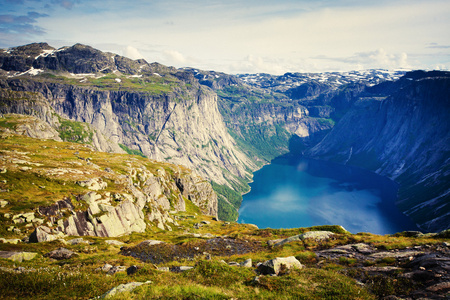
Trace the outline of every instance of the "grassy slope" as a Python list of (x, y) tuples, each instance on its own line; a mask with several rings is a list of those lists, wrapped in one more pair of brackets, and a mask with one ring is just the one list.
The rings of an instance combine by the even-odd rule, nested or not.
[[(92, 244), (66, 245), (60, 241), (31, 244), (0, 244), (0, 251), (25, 251), (39, 253), (32, 261), (14, 262), (0, 258), (0, 299), (88, 299), (98, 296), (121, 283), (136, 281), (153, 281), (150, 285), (141, 287), (132, 292), (117, 296), (116, 299), (234, 299), (375, 299), (380, 291), (374, 286), (368, 286), (369, 290), (357, 284), (351, 277), (352, 260), (325, 260), (320, 263), (313, 250), (326, 249), (336, 245), (364, 242), (380, 249), (402, 249), (416, 245), (442, 243), (439, 239), (363, 234), (352, 235), (335, 226), (289, 229), (267, 229), (259, 230), (249, 225), (219, 222), (201, 214), (196, 206), (187, 201), (187, 210), (173, 215), (179, 224), (169, 232), (149, 226), (145, 233), (136, 233), (114, 239), (124, 242), (126, 247), (133, 247), (143, 240), (152, 239), (161, 240), (184, 248), (205, 242), (205, 238), (195, 238), (192, 234), (203, 234), (210, 233), (217, 236), (227, 236), (234, 240), (247, 241), (256, 247), (248, 253), (229, 256), (219, 248), (212, 260), (205, 260), (205, 256), (200, 253), (192, 258), (179, 258), (163, 253), (167, 259), (158, 266), (176, 266), (183, 265), (196, 266), (192, 270), (182, 273), (177, 273), (158, 271), (153, 264), (143, 262), (133, 257), (121, 255), (119, 247), (106, 244), (107, 238), (83, 237)], [(145, 164), (150, 171), (164, 166), (170, 172), (170, 164), (152, 162), (139, 156), (122, 155), (94, 152), (84, 145), (64, 142), (44, 141), (10, 134), (3, 132), (0, 139), (2, 160), (2, 167), (9, 171), (0, 174), (1, 190), (9, 188), (9, 192), (2, 192), (2, 198), (11, 203), (0, 210), (0, 236), (10, 238), (23, 236), (6, 230), (12, 223), (4, 214), (26, 211), (38, 205), (47, 205), (68, 195), (87, 191), (72, 182), (87, 177), (70, 174), (57, 178), (44, 175), (46, 170), (58, 167), (66, 167), (91, 172), (90, 176), (108, 176), (102, 170), (107, 167), (120, 174), (125, 174), (127, 162)], [(256, 274), (252, 269), (233, 267), (223, 264), (220, 260), (241, 262), (250, 257), (255, 264), (276, 257), (292, 256), (297, 257), (307, 268), (300, 271), (293, 271), (278, 277), (263, 276), (257, 283), (253, 280)], [(338, 233), (334, 239), (324, 242), (294, 242), (281, 247), (269, 248), (266, 241), (293, 236), (310, 230), (330, 230)], [(139, 266), (138, 272), (129, 276), (122, 272), (109, 276), (97, 269), (107, 263), (112, 265)], [(60, 247), (65, 247), (77, 253), (76, 257), (61, 262), (47, 258), (43, 254)], [(19, 167), (30, 166), (11, 162), (14, 158), (42, 164), (41, 166), (31, 165), (31, 170), (21, 171)], [(122, 186), (109, 179), (108, 192), (121, 191)], [(15, 116), (10, 119), (2, 119), (3, 126), (13, 129)], [(6, 271), (21, 266), (31, 272), (13, 273)], [(208, 225), (195, 229), (193, 224), (208, 220)], [(393, 288), (402, 289), (408, 288), (407, 283), (400, 285), (396, 283)], [(394, 262), (380, 261), (374, 265), (384, 266)], [(15, 225), (25, 233), (27, 229), (21, 225)]]

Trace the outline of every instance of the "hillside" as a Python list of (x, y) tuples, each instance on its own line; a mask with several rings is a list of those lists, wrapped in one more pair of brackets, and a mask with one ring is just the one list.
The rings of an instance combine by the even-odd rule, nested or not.
[[(218, 109), (216, 94), (208, 88), (199, 84), (197, 80), (187, 72), (140, 60), (134, 61), (120, 56), (102, 52), (86, 45), (77, 44), (73, 46), (54, 49), (46, 44), (31, 44), (0, 51), (0, 112), (33, 115), (48, 123), (56, 130), (74, 131), (73, 122), (81, 122), (85, 125), (77, 125), (80, 131), (74, 136), (62, 136), (69, 141), (75, 141), (91, 144), (96, 150), (119, 153), (139, 153), (152, 159), (183, 165), (193, 170), (222, 189), (228, 191), (236, 190), (242, 192), (248, 189), (246, 184), (252, 176), (251, 172), (258, 166), (239, 150), (236, 143), (227, 130)], [(235, 220), (237, 216), (237, 207), (233, 207), (225, 197), (219, 197), (219, 213), (221, 218)]]
[[(209, 184), (184, 167), (154, 161), (135, 155), (98, 152), (88, 145), (58, 141), (59, 137), (47, 124), (33, 117), (9, 114), (0, 117), (1, 141), (0, 194), (2, 198), (0, 212), (0, 299), (90, 299), (97, 297), (116, 299), (275, 299), (375, 299), (389, 296), (444, 299), (449, 291), (450, 244), (448, 231), (435, 234), (407, 232), (383, 236), (366, 233), (351, 234), (340, 226), (324, 226), (290, 229), (259, 229), (253, 225), (216, 221), (217, 199)], [(46, 130), (48, 139), (36, 139), (29, 136)]]
[[(445, 299), (449, 296), (450, 243), (448, 215), (448, 73), (410, 73), (379, 71), (313, 74), (289, 73), (282, 76), (263, 74), (234, 76), (212, 71), (204, 71), (188, 68), (179, 70), (142, 60), (133, 60), (78, 44), (57, 49), (42, 42), (0, 51), (0, 283), (0, 299), (90, 299), (101, 296), (117, 299), (378, 299), (412, 298)], [(424, 230), (438, 233), (406, 232), (382, 236), (366, 233), (351, 234), (339, 225), (289, 229), (259, 229), (254, 225), (233, 223), (253, 171), (287, 151), (367, 168), (400, 182), (399, 207), (420, 224)]]

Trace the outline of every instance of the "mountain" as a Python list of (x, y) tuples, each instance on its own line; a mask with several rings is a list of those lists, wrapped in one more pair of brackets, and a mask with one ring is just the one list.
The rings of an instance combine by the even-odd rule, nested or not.
[(218, 218), (225, 220), (236, 220), (243, 193), (248, 191), (253, 172), (276, 157), (287, 152), (359, 166), (388, 177), (400, 184), (398, 206), (425, 231), (439, 231), (448, 227), (448, 193), (447, 166), (448, 124), (444, 117), (447, 112), (448, 86), (446, 72), (415, 72), (376, 70), (321, 73), (289, 73), (279, 76), (267, 74), (251, 74), (233, 75), (190, 68), (178, 69), (140, 60), (132, 60), (110, 53), (105, 53), (88, 46), (79, 44), (56, 49), (43, 43), (0, 50), (0, 112), (33, 115), (46, 122), (64, 140), (90, 144), (97, 150), (119, 153), (132, 153), (188, 167), (210, 182), (218, 195)]
[(450, 114), (450, 72), (430, 72), (416, 71), (408, 73), (399, 80), (384, 86), (375, 86), (370, 90), (372, 93), (360, 98), (351, 109), (321, 142), (305, 153), (309, 156), (354, 165), (372, 170), (397, 182), (400, 186), (397, 204), (401, 210), (415, 221), (422, 230), (431, 231), (448, 228), (450, 221), (449, 181), (450, 151), (450, 124), (448, 118)]
[[(2, 70), (0, 84), (2, 94), (0, 112), (5, 113), (17, 113), (34, 115), (47, 122), (70, 141), (76, 141), (91, 144), (99, 151), (139, 153), (150, 158), (187, 166), (222, 189), (228, 190), (232, 187), (244, 191), (256, 165), (241, 152), (227, 130), (218, 109), (216, 94), (198, 82), (189, 72), (166, 67), (155, 63), (149, 64), (143, 60), (132, 60), (109, 53), (105, 53), (88, 46), (77, 44), (73, 46), (55, 49), (45, 44), (33, 44), (0, 51), (0, 66)], [(221, 196), (220, 213), (221, 218), (235, 218), (238, 211)]]

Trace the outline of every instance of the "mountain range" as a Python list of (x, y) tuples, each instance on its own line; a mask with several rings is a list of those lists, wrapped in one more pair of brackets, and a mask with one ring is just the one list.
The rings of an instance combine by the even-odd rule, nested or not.
[[(279, 76), (267, 74), (249, 74), (233, 75), (190, 68), (177, 69), (141, 60), (134, 60), (79, 44), (56, 49), (44, 42), (0, 50), (0, 113), (33, 116), (23, 133), (34, 138), (52, 138), (89, 145), (93, 149), (104, 152), (137, 154), (152, 159), (186, 167), (194, 171), (192, 178), (203, 177), (217, 194), (217, 199), (209, 197), (210, 209), (203, 208), (204, 213), (216, 215), (222, 220), (236, 220), (243, 193), (248, 192), (253, 172), (276, 157), (286, 153), (333, 161), (365, 168), (392, 179), (399, 184), (397, 206), (424, 231), (435, 232), (450, 228), (450, 187), (449, 183), (450, 143), (450, 125), (448, 120), (450, 104), (450, 73), (443, 71), (394, 71), (378, 70), (320, 73), (289, 73)], [(188, 196), (175, 175), (173, 193)], [(174, 209), (175, 202), (170, 201), (163, 211)], [(141, 193), (146, 182), (137, 183)], [(198, 184), (199, 179), (188, 179)], [(155, 207), (163, 205), (156, 200)], [(163, 228), (168, 218), (165, 214)], [(143, 203), (136, 206), (141, 210)], [(199, 190), (210, 189), (204, 186)]]

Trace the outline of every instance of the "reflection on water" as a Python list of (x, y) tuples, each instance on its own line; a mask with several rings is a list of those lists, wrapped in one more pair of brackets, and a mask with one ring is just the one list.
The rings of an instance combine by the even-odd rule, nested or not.
[(244, 195), (238, 222), (255, 224), (262, 228), (287, 228), (306, 227), (318, 225), (342, 225), (351, 233), (368, 232), (379, 234), (389, 234), (406, 230), (417, 230), (416, 226), (406, 217), (400, 213), (394, 204), (397, 192), (397, 185), (388, 179), (362, 169), (326, 162), (285, 156), (276, 159), (270, 164), (255, 173), (250, 193)]

